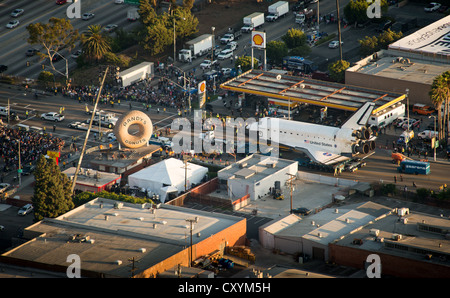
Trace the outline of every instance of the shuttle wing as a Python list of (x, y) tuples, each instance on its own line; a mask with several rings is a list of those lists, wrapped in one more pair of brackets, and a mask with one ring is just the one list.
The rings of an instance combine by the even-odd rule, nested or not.
[(348, 157), (333, 153), (323, 151), (313, 150), (315, 149), (310, 150), (309, 148), (305, 147), (296, 147), (295, 149), (303, 152), (308, 155), (309, 158), (314, 161), (325, 165), (331, 165), (351, 159)]

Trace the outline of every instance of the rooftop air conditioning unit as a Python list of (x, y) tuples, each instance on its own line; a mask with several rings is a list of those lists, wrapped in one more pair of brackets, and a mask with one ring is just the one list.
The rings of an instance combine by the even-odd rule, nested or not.
[(377, 229), (370, 229), (369, 234), (373, 236), (378, 236), (380, 231)]
[(394, 235), (393, 233), (391, 238), (393, 238), (391, 239), (397, 241), (402, 239), (402, 235), (398, 234), (395, 233)]

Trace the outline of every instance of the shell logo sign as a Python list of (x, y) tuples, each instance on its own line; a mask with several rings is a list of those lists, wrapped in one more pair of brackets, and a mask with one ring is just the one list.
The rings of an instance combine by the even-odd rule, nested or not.
[(251, 38), (252, 43), (252, 47), (265, 49), (266, 45), (266, 36), (265, 32), (252, 31), (252, 40)]
[(198, 88), (198, 93), (204, 93), (206, 90), (206, 81), (203, 81), (199, 83)]

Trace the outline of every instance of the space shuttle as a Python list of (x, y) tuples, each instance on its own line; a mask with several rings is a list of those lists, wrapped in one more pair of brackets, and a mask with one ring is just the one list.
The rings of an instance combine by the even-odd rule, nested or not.
[(368, 101), (360, 108), (340, 127), (334, 127), (316, 124), (277, 118), (265, 117), (254, 123), (249, 128), (250, 131), (257, 129), (260, 141), (270, 142), (274, 141), (282, 146), (286, 146), (292, 149), (306, 153), (311, 160), (318, 163), (326, 165), (331, 165), (345, 161), (357, 155), (367, 154), (375, 149), (375, 137), (370, 129), (366, 126), (374, 108), (374, 103)]

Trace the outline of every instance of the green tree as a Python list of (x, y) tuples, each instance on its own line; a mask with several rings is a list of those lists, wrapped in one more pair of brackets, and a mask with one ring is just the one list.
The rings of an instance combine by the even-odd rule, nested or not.
[[(163, 52), (169, 45), (173, 44), (173, 34), (171, 29), (166, 26), (165, 19), (161, 18), (156, 18), (154, 25), (144, 27), (143, 32), (142, 41), (141, 39), (141, 44), (143, 48), (149, 51), (151, 55), (156, 55)], [(166, 19), (168, 14), (164, 14)]]
[(286, 45), (283, 41), (269, 41), (266, 48), (267, 52), (267, 58), (271, 61), (272, 61), (276, 64), (278, 64), (282, 62), (283, 57), (284, 57), (288, 55), (288, 49)]
[(351, 64), (347, 61), (343, 60), (339, 60), (337, 61), (328, 65), (328, 70), (332, 79), (337, 82), (344, 82), (345, 78), (345, 71), (350, 65)]
[(35, 178), (34, 193), (32, 197), (32, 202), (35, 209), (34, 214), (36, 221), (42, 220), (45, 217), (54, 218), (63, 214), (72, 209), (74, 206), (72, 199), (71, 188), (71, 182), (66, 175), (61, 172), (56, 162), (52, 159), (47, 159), (42, 155), (38, 160), (34, 174)]
[(359, 40), (360, 48), (360, 53), (363, 55), (370, 55), (382, 49), (387, 49), (388, 45), (399, 39), (403, 36), (402, 32), (396, 32), (389, 29), (376, 36), (367, 36), (363, 39)]
[(74, 29), (70, 21), (65, 18), (56, 18), (52, 17), (47, 24), (41, 23), (35, 23), (29, 24), (26, 28), (29, 35), (27, 40), (30, 45), (39, 44), (46, 50), (38, 53), (38, 55), (43, 59), (48, 58), (51, 66), (56, 72), (56, 70), (52, 62), (54, 56), (59, 54), (58, 52), (64, 48), (68, 48), (70, 50), (74, 47), (75, 43), (79, 38), (78, 30)]
[(145, 26), (150, 26), (154, 24), (157, 18), (157, 15), (153, 5), (151, 4), (149, 0), (140, 0), (139, 4), (139, 8), (138, 12), (140, 17), (139, 19), (141, 23)]
[[(251, 69), (251, 65), (252, 57), (250, 56), (241, 56), (237, 58), (235, 62), (235, 68), (238, 69), (239, 65), (242, 71), (243, 72), (247, 71)], [(253, 58), (253, 68), (257, 68), (259, 65), (258, 60), (255, 58)]]
[(299, 29), (292, 28), (288, 30), (286, 34), (281, 37), (281, 38), (289, 49), (292, 49), (306, 44), (306, 36), (303, 31)]
[[(442, 74), (438, 76), (434, 79), (429, 93), (431, 101), (437, 110), (438, 112), (438, 125), (439, 139), (441, 139), (445, 136), (446, 126), (446, 122), (448, 123), (448, 110), (450, 98), (450, 71), (447, 71)], [(442, 117), (442, 104), (445, 108), (444, 110), (444, 114), (447, 114), (447, 119), (444, 117)]]
[[(367, 9), (371, 3), (366, 1), (367, 0), (351, 0), (344, 8), (344, 14), (347, 21), (351, 24), (356, 23), (360, 24), (365, 23), (370, 20), (369, 19), (367, 13)], [(388, 8), (388, 4), (386, 0), (381, 0), (381, 10), (382, 12), (386, 12)]]
[(86, 34), (83, 34), (81, 39), (84, 55), (88, 60), (93, 60), (98, 61), (103, 58), (105, 54), (111, 51), (111, 47), (110, 43), (108, 39), (102, 32), (102, 25), (90, 25)]
[(38, 82), (45, 86), (47, 86), (52, 83), (54, 82), (55, 78), (53, 73), (48, 71), (41, 71), (39, 75), (37, 81), (38, 79)]

